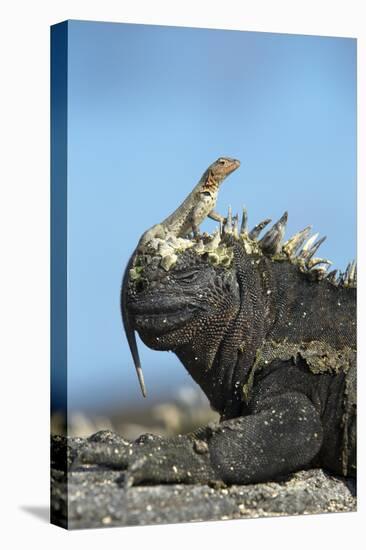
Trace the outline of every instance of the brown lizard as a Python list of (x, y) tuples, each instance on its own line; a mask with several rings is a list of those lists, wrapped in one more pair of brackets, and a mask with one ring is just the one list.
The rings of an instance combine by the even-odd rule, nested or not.
[(240, 166), (240, 161), (235, 159), (225, 157), (221, 157), (212, 164), (206, 170), (197, 184), (192, 191), (175, 211), (162, 222), (153, 226), (142, 235), (137, 248), (141, 248), (154, 238), (160, 238), (164, 239), (168, 235), (173, 235), (177, 237), (185, 237), (193, 232), (194, 236), (199, 235), (199, 226), (207, 216), (216, 221), (223, 222), (224, 218), (214, 211), (218, 195), (219, 186), (225, 178)]

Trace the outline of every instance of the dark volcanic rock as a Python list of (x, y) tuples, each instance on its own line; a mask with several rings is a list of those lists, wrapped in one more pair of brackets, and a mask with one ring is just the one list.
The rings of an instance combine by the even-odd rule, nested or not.
[[(174, 485), (140, 486), (124, 489), (120, 482), (121, 472), (97, 467), (82, 467), (65, 475), (59, 468), (59, 464), (55, 461), (51, 472), (52, 494), (52, 522), (72, 529), (111, 526), (156, 524), (226, 519), (352, 511), (356, 511), (355, 481), (332, 476), (319, 469), (300, 471), (282, 481), (222, 488), (203, 485)], [(79, 439), (71, 442), (72, 455), (76, 455), (83, 441)], [(59, 450), (60, 438), (57, 443)]]

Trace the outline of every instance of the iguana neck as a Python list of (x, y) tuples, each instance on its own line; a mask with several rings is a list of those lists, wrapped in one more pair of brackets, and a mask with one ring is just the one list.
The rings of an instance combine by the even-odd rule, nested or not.
[(219, 412), (223, 418), (229, 418), (237, 416), (242, 408), (243, 398), (242, 389), (255, 361), (257, 351), (264, 339), (268, 325), (268, 296), (266, 292), (267, 286), (263, 282), (262, 271), (254, 261), (243, 262), (242, 251), (241, 247), (235, 247), (233, 269), (235, 270), (238, 286), (238, 302), (234, 305), (229, 303), (225, 312), (218, 312), (208, 323), (209, 330), (204, 330), (201, 338), (196, 336), (192, 341), (179, 349), (174, 350), (195, 381), (199, 384), (209, 400), (212, 407)]

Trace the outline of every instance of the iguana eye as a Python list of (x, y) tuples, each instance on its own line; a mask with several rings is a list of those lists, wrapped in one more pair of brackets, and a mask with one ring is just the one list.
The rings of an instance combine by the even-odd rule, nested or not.
[(178, 274), (176, 274), (176, 278), (180, 281), (186, 282), (190, 282), (194, 281), (197, 277), (198, 273), (197, 271), (193, 271), (189, 272), (186, 272)]

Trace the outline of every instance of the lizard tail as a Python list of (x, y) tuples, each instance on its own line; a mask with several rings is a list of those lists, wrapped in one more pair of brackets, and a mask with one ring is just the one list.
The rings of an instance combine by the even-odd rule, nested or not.
[(141, 365), (136, 341), (135, 332), (130, 323), (130, 318), (128, 314), (126, 305), (129, 271), (132, 265), (134, 254), (133, 253), (128, 263), (124, 273), (121, 294), (121, 310), (124, 329), (133, 359), (139, 382), (142, 393), (145, 398), (146, 396), (146, 389)]

